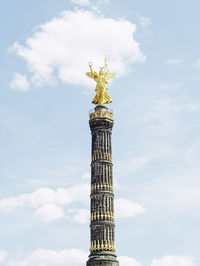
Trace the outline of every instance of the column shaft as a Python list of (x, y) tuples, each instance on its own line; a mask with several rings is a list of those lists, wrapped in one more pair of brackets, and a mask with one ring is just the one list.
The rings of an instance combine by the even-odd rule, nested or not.
[(113, 124), (112, 113), (111, 114), (105, 106), (96, 106), (94, 113), (90, 117), (90, 126), (92, 137), (91, 171), (91, 222), (90, 224), (91, 234), (90, 256), (86, 266), (96, 266), (100, 265), (104, 266), (118, 266), (119, 264), (116, 258), (114, 232), (115, 228), (114, 219), (114, 198), (113, 187), (112, 158), (111, 137)]

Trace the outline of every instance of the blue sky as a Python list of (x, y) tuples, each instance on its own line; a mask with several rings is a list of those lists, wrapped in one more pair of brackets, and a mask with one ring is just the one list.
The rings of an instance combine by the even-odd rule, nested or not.
[(89, 252), (89, 217), (90, 148), (91, 140), (88, 122), (88, 111), (94, 107), (91, 103), (94, 93), (95, 84), (83, 75), (88, 69), (88, 61), (92, 60), (96, 69), (103, 64), (104, 56), (107, 55), (110, 71), (116, 71), (116, 78), (108, 85), (113, 102), (109, 107), (114, 110), (113, 149), (114, 177), (115, 181), (116, 235), (117, 254), (122, 266), (200, 266), (199, 246), (200, 232), (199, 226), (200, 184), (199, 150), (200, 146), (200, 95), (199, 84), (200, 62), (199, 13), (200, 5), (198, 1), (134, 1), (104, 0), (100, 1), (86, 0), (56, 0), (14, 1), (8, 0), (1, 3), (0, 30), (1, 34), (0, 51), (0, 124), (1, 128), (0, 135), (1, 146), (0, 159), (0, 265), (11, 266), (36, 266), (65, 265), (84, 266)]

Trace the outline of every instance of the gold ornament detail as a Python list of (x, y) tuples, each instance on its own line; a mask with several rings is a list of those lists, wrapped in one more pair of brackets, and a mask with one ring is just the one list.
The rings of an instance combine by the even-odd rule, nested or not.
[(95, 152), (96, 153), (92, 154), (92, 161), (99, 160), (105, 160), (113, 162), (112, 161), (112, 155), (109, 153)]
[(93, 65), (92, 61), (88, 63), (90, 68), (90, 72), (85, 72), (86, 76), (95, 80), (97, 84), (95, 89), (96, 93), (96, 94), (92, 102), (92, 103), (97, 105), (100, 104), (100, 105), (104, 104), (108, 104), (112, 102), (112, 100), (108, 93), (108, 88), (105, 86), (108, 84), (108, 80), (113, 78), (115, 75), (115, 73), (110, 73), (108, 67), (107, 63), (107, 59), (105, 56), (105, 66), (100, 68), (99, 74), (96, 73), (98, 72), (93, 71), (92, 67)]
[(105, 190), (113, 192), (113, 189), (112, 184), (106, 183), (95, 183), (91, 185), (91, 192), (98, 190)]
[(109, 221), (114, 222), (114, 213), (112, 212), (102, 212), (99, 211), (95, 212), (91, 212), (91, 221), (101, 220), (105, 220)]
[(115, 242), (111, 240), (92, 240), (90, 246), (90, 252), (100, 250), (105, 250), (114, 251), (114, 252), (116, 251), (115, 246)]
[(110, 112), (106, 110), (99, 110), (101, 111), (97, 111), (90, 114), (90, 120), (96, 118), (107, 118), (111, 120), (113, 120), (113, 113)]

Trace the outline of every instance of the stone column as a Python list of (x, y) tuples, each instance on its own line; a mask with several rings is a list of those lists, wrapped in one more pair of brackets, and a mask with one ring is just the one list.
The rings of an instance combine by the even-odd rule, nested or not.
[(87, 266), (119, 266), (119, 263), (116, 257), (115, 250), (115, 235), (114, 212), (114, 195), (113, 191), (112, 156), (111, 138), (113, 123), (113, 114), (108, 109), (108, 108), (102, 105), (97, 105), (94, 110), (90, 115), (90, 119), (89, 121), (92, 137), (91, 183), (91, 221), (90, 225), (91, 233), (91, 239), (89, 260), (87, 262)]

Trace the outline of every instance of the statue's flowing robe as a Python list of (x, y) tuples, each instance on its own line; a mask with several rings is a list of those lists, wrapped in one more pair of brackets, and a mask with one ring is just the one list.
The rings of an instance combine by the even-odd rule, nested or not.
[(103, 75), (99, 75), (95, 72), (88, 72), (85, 74), (89, 77), (94, 79), (97, 83), (96, 88), (95, 87), (96, 94), (92, 102), (94, 104), (107, 104), (112, 102), (112, 100), (108, 93), (108, 89), (106, 86), (107, 83), (108, 85), (108, 79), (110, 79), (114, 77), (115, 75), (115, 73), (104, 73)]

